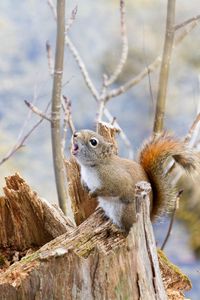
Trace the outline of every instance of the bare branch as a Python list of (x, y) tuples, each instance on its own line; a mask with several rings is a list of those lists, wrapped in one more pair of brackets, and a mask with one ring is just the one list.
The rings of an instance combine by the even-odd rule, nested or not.
[(159, 80), (158, 88), (158, 92), (156, 104), (156, 109), (154, 123), (154, 127), (153, 129), (154, 135), (159, 134), (163, 129), (164, 122), (164, 118), (166, 102), (167, 90), (169, 74), (171, 57), (173, 47), (174, 35), (175, 10), (175, 8), (176, 0), (168, 0), (167, 13), (166, 27), (165, 36), (165, 41), (163, 51), (161, 66)]
[(25, 141), (39, 125), (40, 125), (43, 120), (42, 118), (41, 120), (36, 123), (31, 129), (19, 142), (14, 145), (14, 146), (0, 162), (0, 166), (1, 165), (13, 156), (17, 151), (23, 147), (24, 147), (24, 143)]
[[(24, 122), (19, 134), (17, 138), (17, 142), (15, 143), (18, 143), (23, 136), (26, 128), (32, 115), (32, 111), (30, 109), (29, 112)], [(35, 84), (34, 88), (33, 99), (32, 103), (34, 104), (36, 102), (37, 98), (37, 87)]]
[(195, 145), (197, 136), (198, 136), (200, 125), (200, 113), (199, 113), (193, 123), (189, 130), (189, 131), (184, 140), (191, 148)]
[[(13, 156), (17, 151), (23, 147), (25, 142), (37, 127), (43, 122), (44, 118), (41, 118), (22, 138), (19, 138), (15, 145), (9, 151), (3, 159), (1, 159), (0, 164), (1, 165)], [(46, 108), (45, 111), (46, 113), (50, 105), (50, 103), (49, 103)]]
[(174, 29), (177, 30), (183, 27), (184, 27), (189, 24), (195, 21), (199, 21), (200, 19), (200, 15), (198, 15), (185, 21), (181, 23), (174, 26)]
[(111, 74), (109, 78), (105, 73), (103, 76), (103, 83), (102, 90), (100, 94), (100, 99), (99, 97), (100, 102), (98, 116), (98, 122), (101, 122), (103, 116), (106, 103), (109, 99), (106, 98), (108, 85), (109, 86), (115, 82), (118, 77), (121, 73), (126, 62), (128, 53), (128, 43), (126, 26), (125, 17), (125, 2), (124, 0), (120, 0), (120, 20), (121, 30), (122, 44), (122, 48), (121, 57), (117, 66), (113, 73), (114, 74)]
[(107, 101), (111, 98), (117, 97), (118, 96), (124, 93), (134, 86), (136, 85), (145, 77), (150, 73), (152, 72), (160, 65), (161, 61), (161, 56), (158, 56), (155, 60), (142, 71), (137, 75), (126, 83), (117, 88), (110, 91), (106, 96), (106, 101)]
[[(161, 61), (161, 56), (158, 56), (154, 61), (135, 77), (129, 81), (125, 84), (116, 89), (111, 90), (110, 92), (106, 93), (104, 85), (103, 89), (100, 95), (90, 77), (86, 67), (76, 48), (72, 42), (69, 37), (66, 36), (66, 44), (73, 55), (80, 69), (84, 79), (95, 100), (99, 102), (100, 98), (105, 99), (105, 102), (112, 98), (117, 96), (125, 92), (137, 84), (147, 75), (152, 72), (160, 65)], [(179, 35), (175, 37), (174, 46), (177, 46), (192, 30), (198, 23), (199, 19), (198, 21), (194, 21), (187, 25), (184, 31), (182, 31)], [(104, 112), (105, 103), (100, 103), (99, 109), (98, 120), (102, 120), (102, 114), (103, 112), (111, 123), (113, 118), (107, 108)], [(122, 137), (124, 132), (122, 131), (120, 132), (121, 137), (125, 142), (126, 146), (131, 149), (131, 144), (126, 136)], [(133, 151), (130, 149), (129, 157), (133, 155)]]
[(63, 70), (64, 54), (64, 47), (65, 33), (64, 35), (65, 27), (65, 0), (57, 0), (57, 28), (56, 45), (55, 62), (52, 95), (51, 128), (52, 142), (52, 149), (54, 168), (56, 184), (59, 204), (64, 213), (66, 214), (66, 208), (67, 192), (65, 178), (66, 180), (65, 170), (62, 152), (61, 139), (61, 128), (60, 124), (61, 114), (61, 103), (62, 81)]
[(86, 84), (88, 88), (91, 92), (94, 98), (98, 101), (99, 99), (99, 94), (92, 81), (87, 70), (83, 61), (78, 52), (76, 48), (72, 42), (66, 34), (65, 36), (65, 42), (67, 46), (71, 52), (75, 59), (75, 60), (77, 63), (82, 74)]
[[(10, 158), (21, 148), (24, 146), (24, 143), (27, 138), (31, 135), (32, 131), (34, 131), (35, 128), (31, 129), (30, 132), (29, 134), (29, 132), (26, 134), (24, 133), (29, 122), (30, 118), (32, 114), (32, 112), (30, 109), (29, 112), (25, 120), (23, 125), (17, 138), (17, 140), (15, 144), (0, 161), (0, 165), (7, 161)], [(34, 91), (33, 99), (32, 103), (35, 103), (37, 98), (37, 87), (35, 84)], [(47, 111), (49, 106), (48, 104), (45, 111)], [(36, 122), (36, 129), (40, 124), (39, 122), (38, 126)]]
[(180, 35), (175, 36), (174, 46), (176, 46), (186, 37), (187, 37), (188, 34), (200, 23), (200, 19), (198, 19), (190, 23), (186, 26), (183, 28), (181, 33), (178, 34)]
[[(197, 145), (196, 145), (200, 127), (200, 113), (198, 113), (189, 130), (188, 133), (185, 137), (184, 142), (188, 144), (190, 148), (199, 146)], [(176, 165), (177, 164), (173, 161), (171, 162), (170, 162), (168, 167), (167, 174), (169, 174), (175, 169)], [(177, 182), (180, 177), (182, 173), (181, 170), (180, 170), (173, 179), (174, 184)]]
[(71, 102), (69, 98), (63, 95), (61, 100), (62, 102), (62, 106), (64, 113), (63, 131), (63, 135), (61, 145), (62, 143), (62, 149), (63, 157), (65, 157), (64, 154), (66, 144), (67, 130), (68, 125), (70, 129), (72, 134), (75, 132), (75, 127), (72, 119), (71, 110)]
[(70, 17), (66, 24), (65, 29), (65, 36), (69, 31), (69, 30), (74, 22), (77, 14), (78, 7), (76, 5), (74, 9), (73, 9)]
[(171, 233), (173, 226), (175, 218), (175, 215), (177, 210), (179, 206), (180, 195), (181, 196), (183, 192), (183, 190), (179, 191), (179, 192), (176, 199), (174, 209), (171, 216), (169, 227), (165, 238), (163, 243), (161, 247), (161, 250), (164, 250), (164, 248), (166, 245), (171, 234)]
[(101, 122), (104, 114), (105, 105), (105, 101), (104, 100), (100, 100), (99, 105), (99, 109), (97, 115), (97, 122)]
[(46, 51), (47, 55), (48, 67), (50, 76), (53, 76), (54, 72), (53, 62), (52, 53), (51, 46), (49, 42), (50, 41), (46, 41)]
[(107, 87), (115, 82), (118, 77), (121, 73), (126, 62), (128, 54), (128, 42), (126, 25), (125, 18), (126, 18), (125, 9), (125, 0), (120, 0), (120, 18), (122, 45), (122, 50), (120, 59), (118, 64), (115, 70), (111, 76), (105, 82), (105, 86)]
[(62, 106), (65, 116), (64, 118), (65, 120), (68, 124), (72, 134), (73, 133), (75, 132), (75, 128), (72, 118), (71, 106), (71, 102), (69, 98), (64, 95), (62, 97)]
[(102, 89), (100, 93), (99, 100), (99, 107), (97, 115), (97, 122), (101, 122), (104, 114), (104, 109), (106, 104), (106, 100), (105, 99), (107, 90), (106, 83), (106, 82), (108, 78), (106, 74), (103, 74), (103, 82)]
[[(126, 83), (117, 88), (110, 91), (106, 96), (106, 100), (108, 100), (111, 98), (116, 97), (127, 91), (137, 84), (150, 73), (157, 69), (160, 65), (161, 61), (161, 55), (159, 55), (150, 65), (143, 70), (137, 75)], [(185, 27), (184, 29), (179, 35), (175, 36), (174, 43), (174, 47), (181, 43), (186, 36), (199, 24), (199, 19), (197, 20), (192, 22), (186, 26)]]
[(54, 5), (52, 0), (47, 0), (47, 2), (52, 12), (54, 19), (57, 20), (57, 14), (56, 9)]
[[(66, 34), (65, 37), (65, 41), (66, 45), (69, 49), (74, 57), (80, 70), (86, 84), (91, 93), (96, 101), (99, 102), (100, 108), (100, 110), (98, 116), (98, 120), (102, 119), (103, 112), (110, 123), (111, 122), (113, 121), (113, 117), (110, 113), (108, 109), (105, 109), (105, 103), (106, 95), (104, 95), (105, 91), (105, 84), (103, 85), (103, 89), (100, 95), (99, 93), (90, 77), (85, 64), (78, 51), (71, 40)], [(128, 138), (121, 128), (117, 122), (118, 121), (115, 121), (116, 127), (117, 125), (120, 129), (120, 135), (128, 149), (129, 153), (129, 158), (133, 158), (133, 153), (132, 146)], [(121, 12), (122, 16), (122, 25), (124, 32), (123, 34), (126, 35), (126, 29), (124, 29), (125, 23), (123, 23), (124, 21), (124, 13), (122, 8)], [(107, 80), (106, 75), (104, 75), (104, 83)], [(105, 100), (102, 103), (101, 99)]]
[(26, 100), (24, 100), (24, 101), (28, 108), (30, 108), (34, 113), (38, 115), (42, 118), (50, 122), (51, 122), (51, 119), (49, 118), (41, 111), (35, 106), (28, 101)]
[[(84, 62), (73, 43), (71, 41), (68, 36), (65, 36), (65, 40), (66, 44), (71, 52), (75, 59), (87, 86), (94, 98), (97, 102), (100, 102), (100, 95), (97, 90), (92, 81), (90, 77)], [(120, 136), (128, 149), (128, 155), (130, 159), (133, 158), (133, 152), (131, 143), (126, 135), (117, 122), (116, 120), (115, 124), (119, 127), (120, 131)], [(113, 121), (113, 117), (107, 108), (104, 109), (106, 110), (103, 109), (105, 115), (109, 122), (111, 122)]]

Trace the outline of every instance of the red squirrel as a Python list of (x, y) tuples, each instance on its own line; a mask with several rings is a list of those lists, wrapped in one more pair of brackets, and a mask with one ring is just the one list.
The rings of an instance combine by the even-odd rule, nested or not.
[(186, 170), (191, 171), (197, 169), (198, 161), (196, 154), (183, 142), (178, 140), (167, 134), (163, 134), (157, 138), (151, 139), (145, 143), (139, 153), (139, 158), (138, 162), (122, 158), (114, 154), (113, 148), (113, 144), (105, 140), (104, 137), (95, 132), (88, 130), (82, 130), (73, 134), (72, 141), (72, 153), (80, 166), (81, 176), (81, 181), (83, 185), (89, 192), (90, 196), (98, 198), (99, 205), (104, 211), (106, 216), (110, 218), (112, 222), (122, 229), (128, 232), (134, 221), (134, 210), (135, 184), (141, 181), (146, 181), (150, 183), (152, 188), (152, 192), (150, 196), (151, 204), (151, 217), (152, 219), (166, 211), (173, 205), (176, 198), (176, 193), (174, 188), (171, 184), (169, 178), (166, 174), (163, 164), (167, 162), (168, 158), (173, 157), (175, 161), (181, 165)]

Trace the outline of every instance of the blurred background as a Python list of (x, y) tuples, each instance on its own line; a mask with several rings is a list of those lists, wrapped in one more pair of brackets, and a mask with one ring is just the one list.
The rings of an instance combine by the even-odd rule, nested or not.
[[(45, 44), (48, 39), (54, 53), (56, 26), (52, 13), (46, 1), (32, 0), (25, 1), (9, 0), (1, 0), (0, 5), (0, 120), (0, 134), (1, 140), (0, 159), (4, 158), (17, 141), (20, 134), (25, 135), (32, 126), (38, 121), (39, 117), (31, 113), (24, 103), (25, 99), (34, 103), (40, 110), (44, 110), (51, 98), (52, 80), (49, 74)], [(121, 48), (119, 8), (119, 1), (113, 0), (92, 1), (94, 0), (74, 1), (68, 0), (66, 14), (69, 18), (72, 10), (77, 4), (78, 10), (76, 18), (69, 35), (79, 51), (97, 88), (101, 89), (103, 73), (111, 74), (119, 60)], [(184, 137), (196, 115), (200, 99), (200, 38), (200, 25), (195, 28), (173, 52), (169, 84), (165, 123), (167, 129), (174, 132), (179, 138)], [(163, 0), (140, 0), (130, 1), (126, 0), (126, 4), (129, 51), (128, 59), (124, 70), (113, 87), (117, 87), (136, 75), (141, 71), (161, 53), (163, 44), (167, 1)], [(48, 121), (43, 121), (39, 128), (34, 131), (21, 149), (1, 166), (0, 185), (4, 187), (4, 177), (18, 171), (38, 194), (52, 202), (57, 202), (54, 180), (51, 149), (50, 128)], [(181, 209), (166, 248), (166, 253), (172, 261), (180, 267), (192, 279), (193, 289), (187, 294), (193, 299), (199, 299), (200, 287), (200, 261), (198, 257), (200, 250), (200, 220), (199, 187), (187, 181), (188, 187), (183, 205), (187, 212)], [(136, 153), (142, 142), (152, 131), (154, 112), (158, 81), (158, 69), (144, 79), (125, 94), (113, 99), (108, 103), (108, 107), (130, 139)], [(84, 128), (94, 129), (97, 110), (97, 105), (86, 87), (79, 70), (69, 50), (65, 50), (65, 65), (63, 93), (71, 99), (73, 120), (77, 129)], [(199, 14), (200, 10), (196, 0), (183, 0), (176, 3), (176, 24), (180, 23)], [(157, 243), (160, 245), (167, 229), (168, 220), (166, 218), (155, 225)], [(123, 145), (123, 141), (119, 140), (120, 154), (127, 157), (127, 150)], [(68, 156), (69, 143), (66, 150)]]

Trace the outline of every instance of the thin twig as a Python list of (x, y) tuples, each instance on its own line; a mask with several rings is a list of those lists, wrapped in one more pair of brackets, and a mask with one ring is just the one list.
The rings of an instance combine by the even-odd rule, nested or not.
[(63, 157), (65, 157), (64, 154), (66, 144), (67, 130), (68, 126), (70, 128), (72, 135), (75, 131), (75, 127), (72, 119), (71, 110), (71, 102), (69, 98), (63, 95), (62, 98), (62, 108), (64, 112), (63, 130), (63, 135), (61, 145), (62, 143), (62, 149)]
[(191, 18), (181, 23), (174, 26), (174, 29), (177, 30), (182, 28), (183, 27), (184, 27), (189, 24), (195, 21), (196, 21), (200, 20), (200, 15), (198, 15), (196, 16)]
[(71, 102), (69, 98), (64, 95), (62, 97), (62, 107), (64, 111), (65, 117), (66, 120), (68, 124), (72, 134), (75, 132), (75, 127), (72, 119)]
[(51, 45), (50, 45), (49, 41), (46, 41), (46, 52), (47, 54), (48, 68), (50, 76), (53, 76), (54, 72), (54, 69), (53, 64), (54, 66), (52, 55)]
[[(187, 134), (184, 139), (184, 142), (187, 143), (190, 148), (192, 148), (197, 145), (195, 145), (197, 141), (198, 136), (200, 127), (200, 113), (198, 113), (189, 130)], [(167, 172), (168, 175), (175, 169), (176, 165), (177, 164), (173, 161), (174, 162), (170, 162), (169, 165)], [(173, 179), (173, 183), (175, 184), (178, 180), (180, 178), (180, 174), (182, 174), (181, 169), (180, 171)]]
[(97, 122), (101, 122), (104, 114), (105, 105), (105, 101), (104, 100), (100, 100), (99, 107), (97, 115)]
[[(74, 57), (80, 70), (86, 84), (91, 93), (96, 101), (99, 102), (100, 96), (100, 95), (97, 90), (91, 79), (87, 70), (84, 62), (73, 43), (71, 41), (67, 35), (65, 40), (66, 44)], [(131, 143), (125, 133), (121, 128), (117, 122), (116, 123), (116, 127), (117, 125), (120, 129), (120, 136), (128, 149), (128, 156), (130, 159), (133, 158), (133, 152)], [(112, 122), (113, 118), (113, 117), (107, 108), (103, 110), (105, 115), (109, 122)]]
[[(160, 65), (162, 59), (160, 54), (158, 57), (143, 70), (137, 75), (124, 84), (117, 88), (110, 91), (106, 96), (106, 100), (108, 100), (111, 98), (116, 97), (124, 93), (136, 85), (144, 78), (150, 73), (157, 69)], [(181, 33), (179, 33), (176, 37), (175, 35), (174, 43), (174, 47), (175, 47), (180, 44), (183, 40), (199, 23), (199, 19), (198, 19), (185, 26)]]
[[(20, 131), (18, 135), (17, 140), (15, 144), (0, 161), (0, 165), (7, 161), (10, 158), (22, 147), (23, 147), (21, 140), (23, 140), (24, 136), (26, 136), (26, 134), (24, 134), (26, 128), (33, 112), (30, 109), (29, 112), (26, 118)], [(33, 102), (31, 103), (35, 103), (37, 98), (37, 87), (35, 84), (33, 98)]]
[(126, 24), (125, 3), (125, 0), (120, 0), (120, 25), (121, 29), (122, 47), (121, 56), (118, 64), (112, 75), (105, 81), (105, 86), (107, 87), (114, 83), (121, 73), (126, 62), (128, 54), (128, 42)]
[[(23, 147), (24, 147), (24, 143), (32, 133), (44, 120), (44, 118), (41, 118), (22, 138), (18, 139), (17, 143), (12, 147), (6, 155), (6, 156), (3, 157), (3, 159), (1, 159), (0, 164), (1, 165), (13, 156), (17, 151)], [(50, 103), (48, 103), (47, 108), (46, 106), (45, 113), (46, 113), (50, 105)]]
[(65, 29), (65, 33), (66, 35), (69, 31), (75, 20), (77, 13), (78, 8), (76, 5), (74, 9), (73, 9), (70, 17), (66, 24)]
[(62, 83), (63, 71), (64, 53), (64, 49), (65, 33), (64, 35), (65, 27), (65, 0), (57, 0), (57, 28), (56, 43), (55, 62), (52, 95), (51, 125), (52, 149), (55, 178), (58, 197), (59, 204), (65, 215), (67, 210), (66, 205), (67, 196), (66, 181), (65, 183), (66, 178), (65, 169), (63, 160), (61, 140), (61, 128), (60, 124), (61, 114), (61, 103)]
[(68, 36), (66, 34), (65, 39), (65, 41), (66, 45), (69, 49), (74, 57), (74, 58), (77, 63), (82, 74), (86, 84), (88, 88), (91, 92), (94, 98), (98, 101), (99, 99), (99, 94), (94, 84), (91, 79), (83, 61), (83, 60), (80, 56), (76, 48)]
[(48, 117), (41, 111), (35, 106), (33, 104), (26, 100), (24, 100), (24, 101), (28, 108), (29, 108), (36, 114), (42, 118), (50, 122), (51, 122), (51, 119)]
[(113, 89), (106, 95), (106, 99), (107, 101), (111, 98), (117, 97), (118, 96), (124, 93), (134, 86), (136, 85), (145, 77), (150, 73), (152, 72), (160, 65), (161, 61), (161, 56), (158, 56), (156, 59), (143, 70), (140, 73), (130, 80), (123, 85), (115, 89)]
[(52, 1), (53, 0), (47, 0), (47, 2), (52, 12), (54, 19), (57, 20), (57, 14), (56, 9)]
[(100, 93), (99, 100), (99, 107), (97, 115), (97, 122), (101, 122), (104, 114), (104, 109), (106, 104), (106, 100), (105, 100), (107, 89), (106, 82), (108, 78), (106, 74), (103, 74), (103, 80), (102, 89)]
[(195, 145), (199, 131), (200, 125), (200, 114), (199, 112), (195, 119), (191, 127), (190, 127), (189, 131), (184, 140), (191, 148)]
[(184, 38), (188, 36), (188, 35), (200, 22), (199, 18), (198, 20), (196, 20), (190, 23), (182, 29), (180, 33), (176, 36), (175, 37), (174, 46), (176, 46), (181, 42), (182, 42)]
[[(71, 41), (67, 35), (65, 40), (66, 44), (74, 57), (80, 70), (86, 84), (91, 93), (96, 101), (99, 102), (100, 96), (100, 95), (97, 90), (90, 77), (82, 58), (78, 52), (78, 51), (74, 45)], [(117, 125), (120, 129), (120, 136), (128, 149), (129, 155), (128, 153), (129, 158), (133, 158), (133, 151), (131, 148), (131, 143), (126, 135), (122, 129), (116, 121), (116, 127)], [(113, 118), (113, 117), (107, 108), (104, 111), (104, 113), (109, 122), (112, 122)]]
[[(107, 93), (105, 97), (106, 101), (107, 101), (111, 98), (118, 96), (123, 93), (124, 93), (135, 85), (139, 83), (144, 77), (152, 72), (160, 65), (161, 61), (161, 56), (158, 56), (153, 62), (135, 77), (127, 82), (127, 83), (123, 85), (118, 88), (114, 89)], [(74, 57), (80, 69), (82, 75), (88, 88), (91, 92), (96, 101), (99, 101), (100, 95), (90, 77), (86, 67), (81, 57), (76, 48), (68, 36), (66, 36), (66, 44)], [(185, 27), (179, 35), (175, 36), (174, 45), (175, 46), (177, 46), (196, 26), (199, 22), (199, 20), (195, 20), (186, 26)], [(129, 150), (129, 157), (133, 156), (133, 152), (131, 148), (131, 144), (130, 142), (123, 131), (121, 131), (120, 134), (121, 137), (124, 141)], [(109, 121), (110, 121), (110, 123), (113, 118), (110, 113), (107, 109), (105, 109), (104, 113)], [(104, 110), (102, 106), (101, 108), (103, 110)]]
[(21, 141), (16, 144), (15, 145), (7, 154), (0, 162), (0, 166), (1, 165), (17, 152), (20, 148), (24, 147), (24, 143), (25, 141), (32, 133), (41, 123), (44, 120), (42, 119), (36, 123), (26, 135), (25, 134)]
[(171, 216), (169, 227), (165, 238), (161, 247), (161, 250), (164, 250), (164, 246), (165, 247), (167, 242), (168, 242), (169, 237), (170, 237), (174, 222), (175, 218), (175, 215), (179, 205), (179, 201), (181, 194), (182, 196), (183, 190), (179, 191), (179, 192), (175, 201), (175, 205)]
[(103, 116), (106, 103), (109, 99), (106, 98), (108, 85), (109, 86), (115, 82), (121, 73), (126, 62), (128, 54), (128, 42), (126, 25), (125, 4), (125, 0), (120, 0), (120, 26), (121, 30), (122, 46), (121, 56), (118, 64), (116, 68), (109, 78), (106, 74), (103, 75), (103, 79), (102, 92), (101, 90), (99, 101), (100, 101), (98, 115), (98, 122), (101, 122)]
[(113, 119), (111, 123), (112, 126), (115, 126), (116, 118), (117, 117), (113, 117)]
[(166, 102), (167, 90), (169, 74), (171, 57), (173, 47), (174, 35), (175, 10), (175, 8), (176, 0), (168, 0), (167, 13), (166, 27), (165, 36), (165, 41), (163, 51), (161, 66), (159, 79), (158, 90), (156, 105), (156, 109), (154, 123), (153, 133), (156, 135), (162, 132), (164, 123), (164, 118)]
[[(32, 115), (32, 111), (30, 109), (28, 113), (28, 114), (21, 129), (17, 139), (16, 145), (18, 143), (23, 136), (25, 130), (27, 126)], [(35, 103), (37, 99), (37, 86), (35, 83), (33, 95), (33, 99), (32, 103)]]

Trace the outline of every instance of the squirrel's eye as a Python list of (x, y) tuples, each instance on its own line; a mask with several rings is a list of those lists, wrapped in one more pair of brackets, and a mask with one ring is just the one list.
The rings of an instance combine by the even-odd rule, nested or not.
[(95, 147), (97, 146), (98, 142), (99, 141), (95, 138), (91, 138), (89, 141), (92, 146)]

